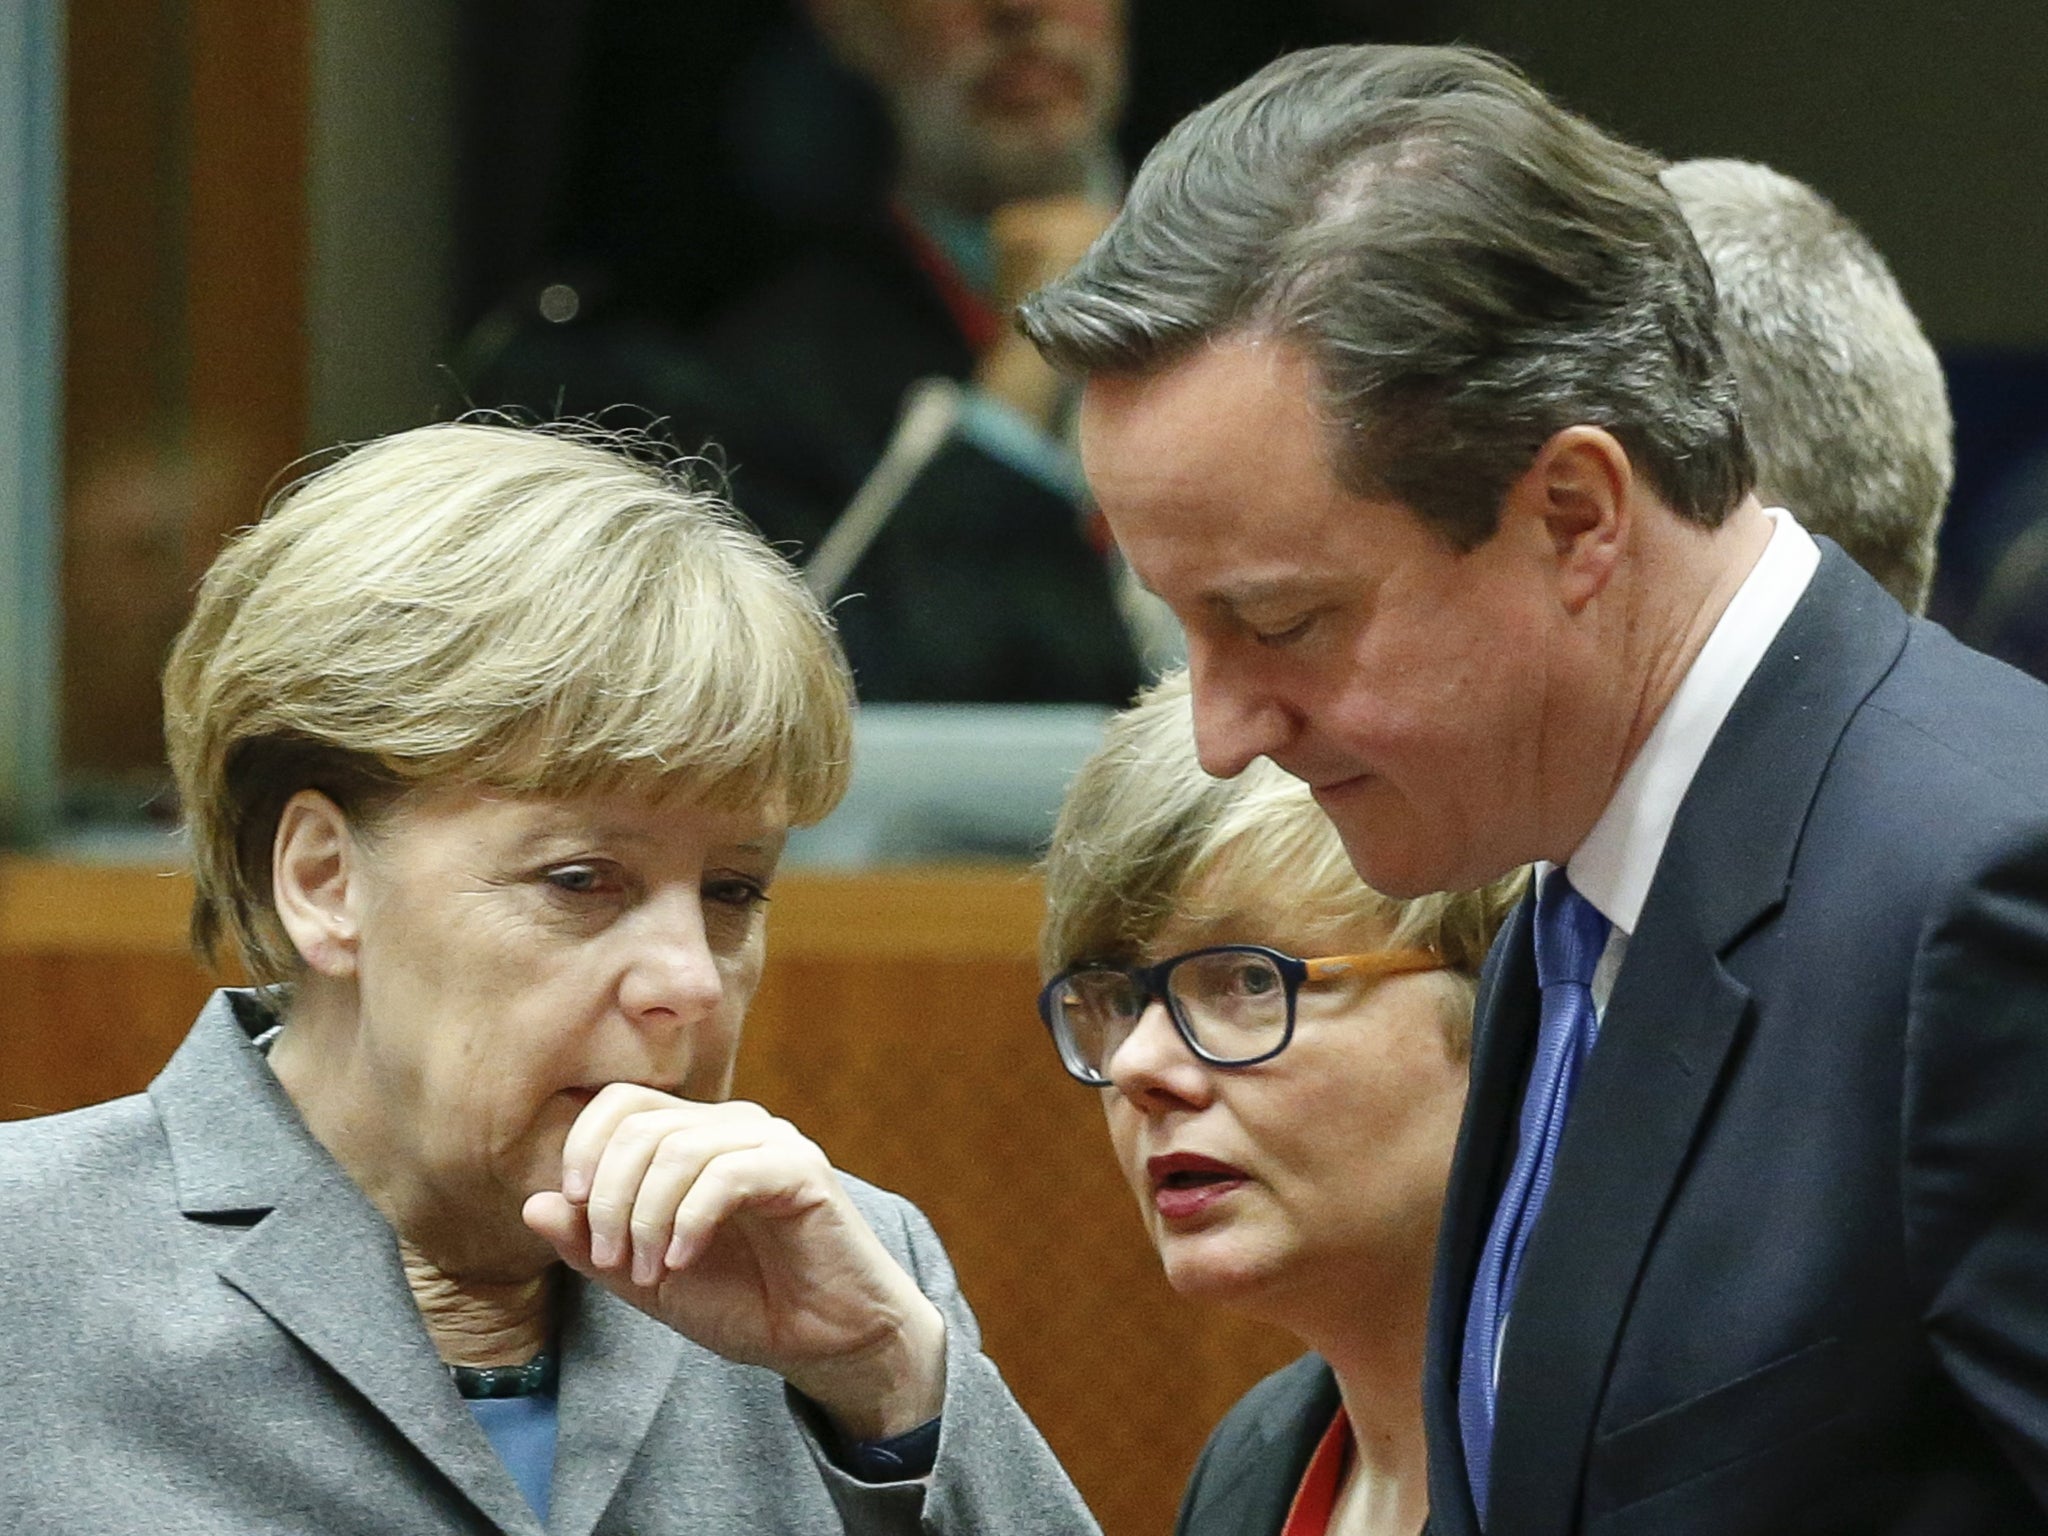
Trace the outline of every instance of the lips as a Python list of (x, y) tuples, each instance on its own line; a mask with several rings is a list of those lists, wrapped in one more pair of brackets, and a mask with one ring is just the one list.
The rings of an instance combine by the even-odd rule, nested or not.
[(1154, 1209), (1168, 1222), (1190, 1221), (1199, 1217), (1246, 1183), (1248, 1176), (1239, 1168), (1203, 1155), (1181, 1152), (1149, 1158), (1146, 1165)]

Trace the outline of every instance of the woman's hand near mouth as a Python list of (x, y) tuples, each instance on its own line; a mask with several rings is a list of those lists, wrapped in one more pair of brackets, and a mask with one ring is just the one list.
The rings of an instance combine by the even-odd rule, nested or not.
[(900, 1434), (937, 1415), (943, 1398), (945, 1331), (941, 1315), (867, 1227), (822, 1151), (793, 1127), (750, 1102), (693, 1103), (635, 1083), (604, 1087), (575, 1120), (564, 1147), (561, 1190), (536, 1193), (524, 1203), (525, 1222), (552, 1244), (566, 1263), (720, 1356), (773, 1369), (828, 1413), (854, 1439)]

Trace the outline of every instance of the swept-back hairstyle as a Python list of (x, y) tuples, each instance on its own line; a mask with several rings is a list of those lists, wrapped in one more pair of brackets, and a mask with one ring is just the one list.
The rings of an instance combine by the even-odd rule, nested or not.
[(1790, 508), (1809, 529), (1832, 538), (1912, 611), (1924, 611), (1932, 584), (1937, 536), (1953, 478), (1953, 423), (1941, 364), (1882, 256), (1856, 226), (1815, 190), (1764, 165), (1705, 158), (1671, 165), (1662, 174), (1701, 246), (1717, 287), (1721, 339), (1739, 386), (1761, 496)]
[(1360, 46), (1309, 50), (1283, 58), (1179, 124), (1146, 160), (1115, 223), (1071, 272), (1026, 301), (1019, 323), (1052, 362), (1072, 372), (1145, 373), (1173, 364), (1210, 339), (1266, 333), (1299, 345), (1315, 365), (1337, 478), (1355, 493), (1395, 497), (1461, 548), (1490, 537), (1504, 492), (1556, 430), (1587, 423), (1612, 431), (1657, 493), (1682, 516), (1712, 527), (1738, 502), (1753, 478), (1733, 383), (1716, 337), (1712, 287), (1700, 255), (1651, 158), (1557, 106), (1503, 61), (1472, 48)]
[(188, 828), (196, 877), (193, 941), (209, 959), (226, 943), (259, 980), (286, 980), (300, 967), (271, 903), (272, 842), (284, 803), (300, 789), (320, 789), (364, 826), (412, 787), (449, 784), (550, 795), (629, 785), (689, 791), (720, 807), (772, 802), (798, 824), (819, 819), (841, 798), (849, 772), (852, 687), (829, 622), (789, 567), (714, 494), (598, 435), (467, 422), (423, 427), (368, 444), (284, 491), (210, 568), (168, 662), (163, 691), (169, 756)]
[[(1040, 935), (1040, 964), (1046, 977), (1082, 960), (1127, 963), (1140, 957), (1169, 919), (1216, 922), (1262, 906), (1304, 938), (1339, 940), (1363, 928), (1376, 930), (1386, 946), (1429, 948), (1467, 982), (1466, 1001), (1494, 935), (1525, 884), (1522, 870), (1474, 891), (1395, 900), (1364, 884), (1350, 865), (1338, 833), (1305, 784), (1262, 757), (1230, 781), (1204, 773), (1196, 754), (1188, 676), (1180, 671), (1164, 679), (1108, 723), (1103, 743), (1078, 772), (1062, 807), (1044, 864), (1047, 909)], [(1469, 1042), (1470, 1006), (1451, 1032), (1461, 1054)]]

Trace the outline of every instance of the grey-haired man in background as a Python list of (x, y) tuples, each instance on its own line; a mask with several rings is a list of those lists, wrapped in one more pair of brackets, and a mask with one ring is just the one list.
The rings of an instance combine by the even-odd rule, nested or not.
[(1660, 179), (1676, 199), (1711, 269), (1717, 290), (1721, 339), (1738, 384), (1761, 500), (1794, 509), (1805, 528), (1833, 539), (1913, 613), (1924, 613), (1933, 581), (1937, 536), (1953, 478), (1953, 426), (1941, 364), (1882, 256), (1856, 226), (1810, 186), (1763, 165), (1728, 159), (1695, 159), (1668, 166)]

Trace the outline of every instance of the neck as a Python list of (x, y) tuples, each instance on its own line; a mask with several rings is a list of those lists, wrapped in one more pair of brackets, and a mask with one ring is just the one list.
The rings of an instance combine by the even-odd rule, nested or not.
[(1345, 1266), (1324, 1285), (1268, 1299), (1268, 1304), (1247, 1310), (1292, 1332), (1332, 1367), (1353, 1437), (1353, 1448), (1330, 1527), (1333, 1536), (1413, 1536), (1422, 1529), (1427, 1507), (1427, 1469), (1421, 1397), (1434, 1242), (1433, 1229), (1404, 1262)]
[(1645, 542), (1643, 596), (1633, 627), (1640, 639), (1636, 669), (1641, 680), (1627, 734), (1622, 771), (1633, 761), (1770, 540), (1773, 526), (1751, 495), (1717, 529), (1705, 530), (1670, 518), (1647, 525), (1655, 531)]
[(546, 1348), (552, 1335), (552, 1315), (558, 1269), (552, 1266), (532, 1278), (507, 1282), (481, 1281), (449, 1274), (408, 1242), (401, 1240), (400, 1248), (408, 1283), (440, 1357), (447, 1364), (482, 1368), (522, 1364)]
[(1427, 1306), (1427, 1281), (1416, 1294), (1402, 1298), (1397, 1318), (1390, 1308), (1370, 1331), (1328, 1341), (1319, 1349), (1333, 1369), (1353, 1436), (1352, 1452), (1330, 1528), (1343, 1536), (1413, 1536), (1422, 1529), (1427, 1509), (1427, 1468), (1422, 1409), (1423, 1356)]
[(1612, 603), (1611, 633), (1603, 639), (1613, 664), (1577, 688), (1577, 713), (1554, 733), (1556, 741), (1569, 744), (1575, 763), (1599, 763), (1599, 771), (1554, 775), (1555, 782), (1572, 784), (1571, 792), (1546, 807), (1543, 856), (1564, 864), (1592, 829), (1770, 540), (1774, 526), (1751, 495), (1717, 529), (1706, 529), (1665, 512), (1635, 519), (1639, 533), (1629, 590)]
[(1111, 207), (1120, 199), (1121, 175), (1113, 146), (1105, 140), (1078, 146), (1063, 154), (1005, 169), (960, 160), (951, 153), (907, 157), (896, 179), (895, 196), (909, 208), (937, 210), (968, 221), (985, 222), (1001, 207), (1044, 198), (1083, 196)]

